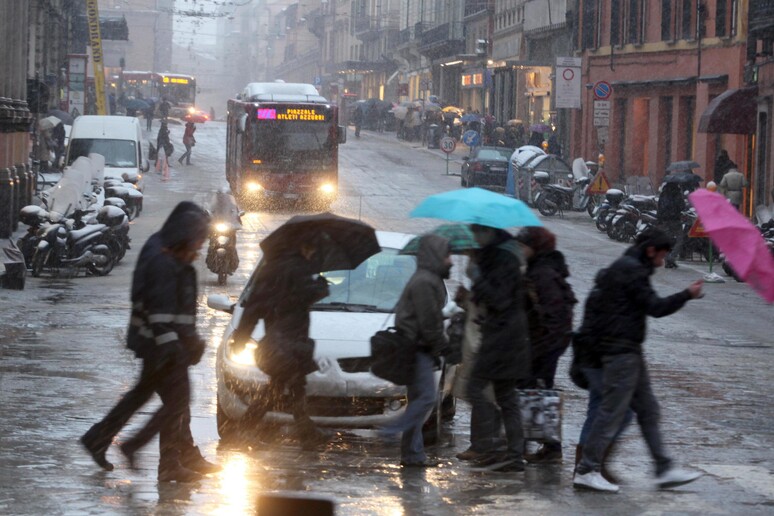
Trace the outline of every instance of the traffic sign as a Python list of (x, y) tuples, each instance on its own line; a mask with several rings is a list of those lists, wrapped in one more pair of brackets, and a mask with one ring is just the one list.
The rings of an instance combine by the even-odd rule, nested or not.
[(450, 137), (446, 136), (441, 139), (439, 144), (442, 151), (448, 154), (452, 153), (456, 147), (456, 143), (454, 139)]
[(481, 140), (480, 134), (476, 131), (472, 130), (468, 130), (463, 134), (461, 139), (463, 143), (469, 147), (475, 147), (480, 145), (480, 138)]
[(607, 100), (611, 96), (612, 92), (612, 88), (611, 84), (605, 81), (597, 81), (593, 87), (593, 91), (595, 99), (600, 100)]
[(606, 176), (603, 171), (599, 171), (595, 176), (593, 180), (587, 189), (587, 194), (592, 195), (602, 194), (606, 193), (609, 188), (610, 190), (610, 184)]
[(705, 238), (708, 236), (699, 219), (697, 218), (690, 229), (688, 233), (688, 238)]

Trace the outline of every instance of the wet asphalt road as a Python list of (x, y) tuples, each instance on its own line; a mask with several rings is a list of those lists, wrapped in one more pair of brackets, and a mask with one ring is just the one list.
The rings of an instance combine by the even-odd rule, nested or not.
[[(107, 456), (118, 466), (110, 474), (97, 469), (76, 441), (132, 385), (139, 366), (122, 343), (129, 310), (128, 293), (131, 272), (140, 247), (178, 201), (188, 198), (204, 204), (213, 190), (224, 186), (225, 124), (217, 122), (200, 125), (190, 168), (173, 163), (172, 180), (163, 184), (155, 174), (148, 173), (144, 213), (132, 225), (133, 248), (107, 278), (28, 278), (25, 291), (0, 291), (0, 514), (238, 514), (254, 512), (259, 493), (275, 490), (314, 493), (335, 498), (338, 514), (771, 514), (774, 510), (774, 441), (772, 375), (774, 335), (773, 311), (743, 284), (707, 285), (707, 296), (669, 318), (651, 322), (647, 351), (656, 392), (661, 402), (666, 445), (678, 460), (707, 474), (698, 483), (665, 493), (653, 489), (647, 452), (636, 428), (629, 428), (611, 465), (625, 481), (617, 496), (573, 491), (571, 480), (573, 452), (585, 410), (585, 392), (575, 389), (566, 377), (566, 358), (560, 365), (558, 384), (564, 391), (564, 464), (552, 466), (529, 466), (524, 474), (475, 473), (453, 456), (467, 447), (468, 409), (460, 402), (455, 420), (445, 429), (442, 444), (429, 450), (443, 465), (427, 471), (402, 471), (397, 465), (397, 450), (380, 448), (370, 431), (341, 431), (325, 450), (302, 453), (292, 441), (252, 447), (220, 445), (215, 426), (215, 351), (228, 316), (208, 309), (204, 301), (211, 292), (237, 295), (258, 259), (258, 242), (295, 212), (291, 209), (246, 214), (244, 231), (239, 234), (240, 270), (221, 288), (199, 259), (200, 327), (210, 346), (202, 362), (191, 370), (194, 384), (193, 434), (205, 455), (222, 463), (225, 471), (192, 485), (158, 485), (155, 479), (158, 454), (155, 442), (139, 454), (139, 470), (129, 470), (113, 447)], [(417, 233), (433, 227), (437, 221), (408, 219), (408, 211), (426, 195), (459, 187), (459, 177), (445, 175), (442, 154), (364, 131), (363, 138), (341, 146), (340, 198), (333, 206), (334, 213), (363, 219), (379, 229)], [(625, 249), (595, 230), (585, 213), (545, 222), (557, 234), (572, 271), (571, 281), (579, 298), (584, 299), (594, 274)], [(662, 294), (681, 289), (706, 271), (700, 263), (686, 263), (676, 270), (658, 272), (653, 281)], [(137, 427), (158, 405), (156, 401), (144, 408), (122, 435)], [(182, 126), (172, 126), (173, 142), (182, 140)]]

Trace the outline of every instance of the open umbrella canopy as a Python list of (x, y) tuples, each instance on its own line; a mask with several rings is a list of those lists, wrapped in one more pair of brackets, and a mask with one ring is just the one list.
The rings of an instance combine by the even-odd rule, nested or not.
[(513, 126), (522, 125), (523, 123), (523, 121), (519, 119), (510, 119), (512, 120), (508, 120), (506, 123), (507, 126)]
[(698, 188), (702, 180), (701, 177), (687, 170), (682, 170), (666, 175), (664, 178), (664, 183), (676, 183), (681, 186), (689, 186), (694, 188)]
[(694, 161), (687, 160), (689, 161), (678, 161), (670, 163), (665, 170), (672, 172), (672, 171), (685, 170), (689, 171), (696, 168), (700, 168), (700, 164)]
[(126, 107), (127, 109), (142, 110), (147, 110), (150, 106), (148, 103), (141, 99), (132, 99), (127, 102)]
[(758, 229), (731, 205), (723, 195), (704, 189), (700, 189), (690, 194), (689, 199), (696, 211), (705, 231), (716, 246), (725, 254), (725, 258), (737, 274), (757, 292), (766, 302), (774, 303), (774, 259)]
[(40, 130), (44, 131), (52, 129), (58, 125), (63, 122), (58, 118), (53, 116), (49, 116), (42, 119), (38, 121), (38, 126)]
[(455, 106), (447, 106), (442, 109), (443, 112), (448, 113), (456, 113), (458, 116), (462, 116), (463, 112), (463, 110), (462, 109)]
[(480, 121), (481, 117), (480, 115), (476, 114), (466, 114), (461, 116), (461, 121), (465, 123), (475, 121)]
[(49, 111), (45, 116), (52, 116), (57, 118), (62, 121), (65, 125), (73, 125), (74, 119), (70, 114), (64, 111), (55, 109)]
[(509, 197), (480, 188), (468, 188), (455, 190), (427, 197), (410, 213), (411, 217), (433, 218), (452, 221), (483, 225), (502, 229), (519, 226), (543, 226), (540, 221), (523, 201)]
[(442, 111), (442, 109), (440, 105), (432, 103), (425, 103), (424, 108), (425, 111)]
[(549, 132), (551, 131), (551, 127), (549, 125), (542, 123), (537, 123), (530, 126), (529, 130), (532, 132), (544, 133)]
[(381, 251), (374, 229), (366, 223), (328, 213), (321, 213), (314, 215), (302, 215), (294, 216), (264, 239), (260, 245), (267, 259), (280, 259), (286, 255), (298, 253), (304, 245), (312, 245), (320, 259), (320, 272), (335, 270), (353, 270), (369, 257)]
[[(462, 253), (469, 250), (480, 248), (475, 240), (469, 225), (456, 223), (454, 224), (445, 224), (437, 227), (429, 232), (449, 240), (450, 251), (455, 254)], [(421, 237), (417, 236), (409, 241), (407, 245), (400, 251), (400, 254), (416, 255), (419, 249), (419, 242)]]

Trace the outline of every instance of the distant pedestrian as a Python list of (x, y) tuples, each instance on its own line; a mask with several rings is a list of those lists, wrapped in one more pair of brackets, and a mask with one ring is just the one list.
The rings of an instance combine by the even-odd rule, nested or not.
[(116, 96), (114, 92), (111, 92), (108, 97), (110, 115), (114, 115), (116, 114), (117, 102)]
[(723, 177), (719, 185), (719, 190), (738, 211), (739, 211), (744, 200), (744, 189), (749, 186), (749, 182), (741, 172), (739, 172), (737, 168), (733, 167), (728, 170)]
[(51, 134), (54, 145), (54, 170), (61, 170), (63, 166), (62, 159), (65, 149), (65, 145), (66, 133), (64, 127), (64, 123), (60, 122), (51, 130)]
[(212, 121), (214, 121), (216, 117), (216, 113), (215, 112), (214, 107), (211, 106), (209, 112), (209, 119)]
[[(525, 281), (528, 298), (528, 317), (530, 341), (532, 354), (532, 375), (527, 387), (553, 389), (558, 361), (569, 345), (573, 318), (573, 307), (578, 302), (570, 286), (566, 279), (570, 274), (563, 254), (556, 249), (556, 236), (543, 227), (530, 227), (522, 230), (517, 236), (517, 240), (529, 249)], [(561, 462), (562, 456), (562, 446), (560, 442), (545, 444), (535, 453), (527, 457), (528, 462), (535, 463)]]
[(665, 183), (659, 195), (657, 207), (657, 218), (659, 227), (669, 235), (675, 243), (671, 251), (666, 259), (666, 268), (677, 268), (677, 261), (680, 257), (685, 239), (685, 233), (682, 222), (682, 214), (685, 209), (685, 199), (679, 183)]
[(392, 438), (401, 435), (401, 467), (431, 467), (436, 465), (428, 461), (424, 448), (422, 427), (432, 411), (437, 399), (437, 387), (433, 372), (439, 366), (438, 357), (446, 353), (448, 342), (444, 331), (443, 310), (446, 294), (443, 280), (447, 279), (452, 265), (448, 240), (437, 235), (427, 234), (420, 238), (417, 260), (417, 269), (406, 285), (396, 306), (395, 327), (415, 346), (414, 379), (407, 387), (408, 404), (403, 414), (380, 429), (379, 434), (382, 438)]
[(149, 105), (144, 111), (144, 116), (146, 120), (146, 127), (147, 131), (152, 131), (152, 123), (156, 106), (154, 100), (149, 98), (145, 102)]
[[(493, 385), (496, 402), (500, 410), (506, 435), (507, 449), (502, 452), (497, 449), (497, 443), (491, 442), (486, 446), (484, 455), (472, 463), (477, 466), (500, 471), (524, 471), (523, 456), (524, 440), (516, 386), (530, 378), (531, 357), (528, 338), (528, 329), (524, 303), (525, 294), (521, 268), (523, 258), (520, 244), (505, 230), (473, 224), (472, 229), (476, 240), (481, 248), (477, 252), (478, 276), (472, 287), (473, 301), (484, 309), (480, 320), (482, 341), (469, 383), (468, 392), (472, 404), (483, 406), (487, 403), (485, 391), (489, 385)], [(488, 436), (497, 423), (491, 415), (488, 420), (483, 418), (480, 424)]]
[(732, 168), (736, 168), (736, 164), (729, 157), (728, 153), (725, 149), (721, 149), (719, 152), (714, 164), (713, 173), (713, 179), (715, 183), (719, 185), (724, 175)]
[(209, 218), (197, 205), (186, 201), (178, 204), (159, 231), (150, 237), (141, 251), (132, 279), (132, 313), (126, 344), (143, 362), (142, 371), (135, 387), (127, 393), (102, 421), (92, 426), (80, 440), (97, 464), (109, 471), (114, 467), (104, 456), (113, 439), (138, 409), (148, 401), (155, 391), (161, 398), (163, 405), (138, 435), (122, 443), (121, 450), (133, 467), (135, 452), (160, 430), (160, 458), (158, 472), (159, 481), (189, 482), (200, 478), (202, 473), (216, 472), (220, 467), (205, 460), (193, 442), (190, 430), (190, 385), (187, 368), (199, 362), (207, 345), (197, 332), (195, 322), (197, 296), (196, 271), (191, 265), (208, 234)]
[(361, 130), (364, 120), (364, 115), (363, 110), (359, 105), (355, 107), (353, 114), (353, 122), (355, 126), (355, 137), (359, 139)]
[(184, 158), (187, 165), (191, 165), (190, 159), (192, 147), (195, 145), (196, 141), (194, 135), (196, 128), (194, 122), (186, 122), (184, 134), (183, 139), (183, 143), (186, 150), (177, 161), (182, 165)]
[(601, 464), (606, 451), (619, 431), (629, 408), (637, 414), (637, 420), (655, 463), (656, 484), (663, 489), (695, 481), (701, 474), (678, 469), (664, 449), (659, 424), (659, 406), (652, 390), (647, 368), (643, 355), (647, 316), (662, 317), (676, 313), (688, 300), (702, 297), (702, 280), (692, 283), (686, 290), (661, 299), (651, 287), (650, 278), (656, 268), (663, 266), (673, 240), (660, 229), (649, 229), (639, 235), (635, 244), (608, 268), (597, 275), (594, 287), (600, 289), (604, 303), (601, 310), (596, 346), (602, 362), (603, 374), (603, 399), (582, 453), (582, 458), (575, 472), (574, 485), (601, 491), (617, 492), (620, 487), (605, 480), (600, 473)]
[(157, 137), (157, 158), (155, 164), (155, 171), (162, 174), (162, 180), (167, 181), (169, 178), (169, 159), (173, 153), (174, 149), (169, 136), (170, 132), (166, 120), (162, 119)]
[(159, 106), (159, 112), (162, 120), (166, 120), (168, 117), (171, 109), (171, 105), (166, 97), (162, 97), (161, 102)]
[(266, 258), (259, 264), (253, 289), (242, 303), (244, 310), (234, 334), (234, 340), (237, 345), (244, 345), (250, 338), (259, 319), (264, 321), (265, 333), (260, 342), (259, 353), (256, 357), (258, 367), (269, 376), (268, 388), (263, 395), (253, 400), (242, 419), (243, 428), (257, 427), (262, 421), (266, 413), (274, 407), (287, 390), (298, 437), (303, 447), (312, 447), (327, 441), (327, 435), (316, 427), (306, 410), (306, 376), (319, 369), (314, 357), (315, 340), (309, 338), (310, 306), (329, 295), (328, 281), (319, 275), (321, 258), (314, 242), (303, 242), (299, 248)]

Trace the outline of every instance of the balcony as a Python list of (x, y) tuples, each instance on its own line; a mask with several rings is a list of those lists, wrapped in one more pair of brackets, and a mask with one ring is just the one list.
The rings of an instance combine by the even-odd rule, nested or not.
[(464, 24), (460, 22), (450, 22), (430, 28), (422, 32), (420, 37), (419, 50), (421, 53), (432, 59), (451, 56), (464, 52), (465, 40)]
[(355, 18), (354, 35), (359, 39), (363, 41), (378, 39), (383, 32), (387, 30), (397, 30), (399, 26), (399, 11), (386, 12), (377, 16), (359, 16)]
[(749, 6), (749, 31), (750, 35), (760, 38), (770, 38), (774, 37), (774, 0), (751, 0)]

